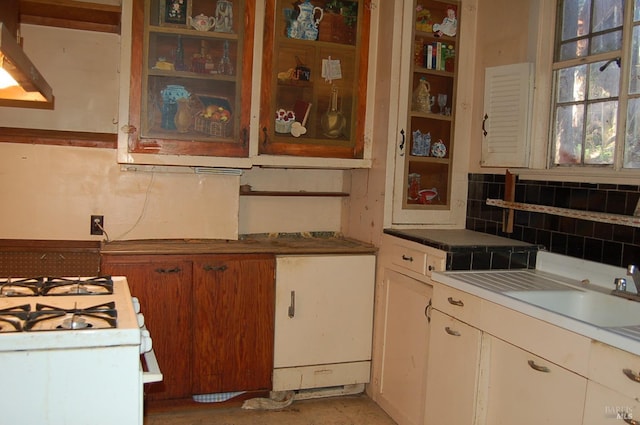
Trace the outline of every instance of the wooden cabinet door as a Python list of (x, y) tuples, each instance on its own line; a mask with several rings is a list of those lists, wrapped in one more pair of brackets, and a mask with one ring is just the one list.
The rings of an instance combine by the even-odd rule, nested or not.
[(271, 389), (271, 380), (273, 365), (274, 306), (275, 300), (275, 259), (269, 255), (217, 255), (194, 258), (193, 315), (193, 338), (192, 389), (194, 394)]
[(191, 312), (191, 283), (192, 275), (191, 262), (179, 257), (137, 256), (104, 256), (101, 268), (102, 273), (115, 276), (126, 275), (132, 295), (140, 300), (141, 310), (145, 318), (145, 324), (152, 336), (153, 346), (163, 377), (163, 382), (149, 384), (145, 389), (145, 399), (150, 400), (179, 399), (191, 396), (191, 350), (193, 326)]
[(396, 272), (386, 269), (381, 295), (386, 309), (380, 320), (384, 321), (384, 332), (382, 338), (382, 360), (379, 389), (378, 404), (400, 425), (422, 425), (424, 420), (424, 409), (427, 373), (427, 364), (430, 326), (428, 317), (430, 307), (432, 288), (431, 286)]
[(437, 310), (433, 310), (432, 314), (427, 381), (427, 401), (425, 407), (425, 424), (430, 425), (455, 424), (470, 424), (474, 423), (481, 340), (481, 331), (455, 319)]
[(486, 423), (494, 425), (508, 424), (537, 425), (547, 423), (571, 425), (582, 424), (587, 379), (497, 338), (489, 337), (490, 362), (489, 367)]
[[(260, 120), (260, 138), (258, 149), (260, 154), (353, 159), (362, 159), (364, 155), (367, 68), (369, 47), (370, 7), (367, 2), (360, 0), (344, 0), (340, 9), (333, 2), (326, 0), (313, 0), (313, 6), (322, 9), (322, 19), (317, 9), (313, 12), (317, 21), (317, 35), (309, 35), (308, 31), (313, 31), (313, 26), (304, 32), (299, 32), (297, 28), (307, 28), (306, 22), (302, 22), (304, 12), (297, 18), (300, 7), (286, 0), (266, 0), (265, 23), (263, 45), (262, 86)], [(303, 133), (296, 132), (294, 122), (305, 129)], [(327, 64), (330, 59), (335, 72), (329, 73)], [(283, 116), (277, 116), (280, 110), (284, 111)]]
[[(225, 2), (225, 10), (220, 9), (221, 1), (195, 0), (175, 2), (167, 0), (137, 0), (124, 3), (133, 5), (123, 9), (123, 23), (132, 22), (131, 27), (123, 28), (123, 36), (131, 34), (131, 45), (123, 46), (123, 67), (130, 65), (130, 76), (123, 78), (123, 84), (131, 84), (121, 88), (121, 97), (130, 103), (121, 103), (122, 116), (118, 137), (119, 158), (132, 162), (183, 165), (228, 165), (232, 163), (214, 159), (224, 157), (247, 158), (249, 153), (249, 135), (255, 14), (256, 10), (255, 0), (239, 0)], [(217, 25), (209, 31), (195, 29), (192, 18), (201, 15), (225, 21), (223, 26)], [(174, 15), (167, 7), (172, 5), (185, 8)]]

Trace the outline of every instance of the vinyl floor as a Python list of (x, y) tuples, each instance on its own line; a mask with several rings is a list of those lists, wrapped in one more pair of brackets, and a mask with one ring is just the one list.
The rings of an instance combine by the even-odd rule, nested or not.
[(242, 409), (240, 403), (236, 406), (203, 408), (192, 410), (176, 410), (165, 412), (152, 413), (145, 415), (144, 425), (397, 425), (394, 421), (377, 405), (365, 394), (312, 399), (295, 401), (290, 405), (279, 410), (252, 410)]

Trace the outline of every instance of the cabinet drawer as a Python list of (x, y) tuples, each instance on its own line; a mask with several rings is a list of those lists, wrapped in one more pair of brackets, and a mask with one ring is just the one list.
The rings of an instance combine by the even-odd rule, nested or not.
[(624, 351), (596, 341), (592, 341), (588, 375), (589, 379), (608, 387), (622, 394), (635, 399), (640, 399), (640, 382), (631, 378), (626, 375), (625, 370), (636, 377), (640, 376), (640, 356)]
[(334, 364), (328, 364), (287, 368), (276, 368), (273, 372), (273, 391), (294, 390), (338, 386), (348, 384), (360, 384), (369, 382), (371, 361), (368, 361)]
[(446, 255), (444, 252), (428, 247), (413, 243), (392, 243), (390, 250), (391, 262), (395, 265), (419, 274), (430, 277), (432, 271), (441, 271), (445, 269), (445, 261)]
[(478, 319), (480, 315), (481, 305), (481, 299), (475, 296), (441, 284), (434, 285), (433, 308), (434, 308), (471, 325), (477, 326)]

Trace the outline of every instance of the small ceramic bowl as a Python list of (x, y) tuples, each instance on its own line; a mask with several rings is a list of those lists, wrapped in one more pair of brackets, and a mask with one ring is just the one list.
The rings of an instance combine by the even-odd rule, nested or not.
[(432, 200), (438, 196), (438, 193), (436, 188), (433, 188), (429, 189), (424, 189), (419, 191), (419, 201), (422, 203), (426, 203)]

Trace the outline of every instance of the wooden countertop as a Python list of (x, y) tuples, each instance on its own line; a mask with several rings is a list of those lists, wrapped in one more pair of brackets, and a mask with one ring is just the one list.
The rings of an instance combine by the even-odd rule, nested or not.
[(278, 255), (333, 254), (369, 254), (378, 252), (375, 246), (351, 239), (340, 237), (266, 236), (258, 235), (249, 235), (237, 240), (191, 239), (136, 240), (124, 241), (103, 242), (101, 249), (102, 255), (161, 254), (237, 254), (268, 253)]

